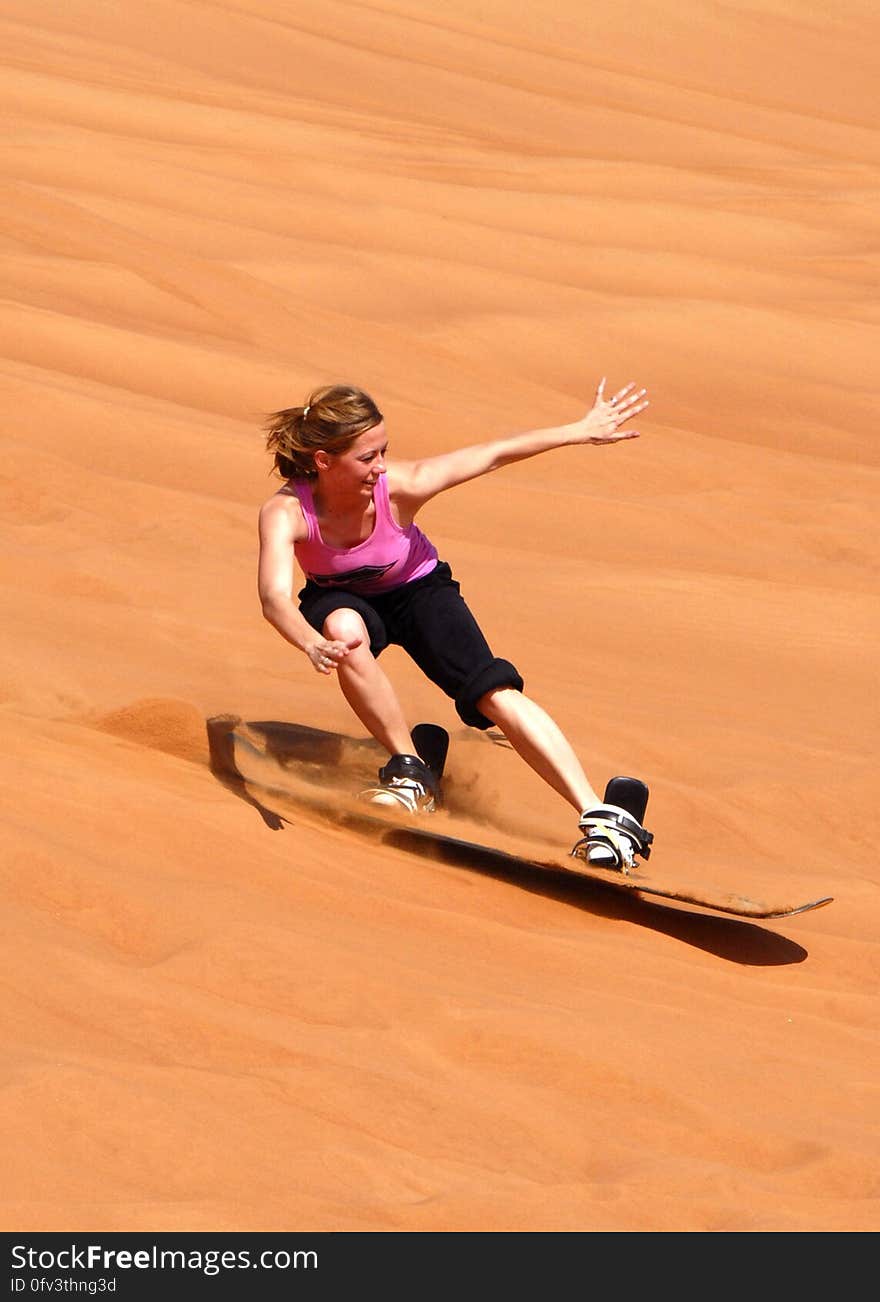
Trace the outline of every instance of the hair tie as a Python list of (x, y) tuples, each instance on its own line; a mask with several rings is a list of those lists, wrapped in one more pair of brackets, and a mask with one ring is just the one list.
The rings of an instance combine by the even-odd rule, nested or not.
[(311, 404), (307, 404), (303, 410), (303, 420), (307, 417), (309, 412), (311, 408)]

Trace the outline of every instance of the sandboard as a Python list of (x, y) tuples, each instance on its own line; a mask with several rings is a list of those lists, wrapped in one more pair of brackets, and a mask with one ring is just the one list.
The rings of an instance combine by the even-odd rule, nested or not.
[[(640, 863), (628, 872), (599, 868), (562, 850), (545, 855), (531, 844), (512, 851), (440, 831), (447, 824), (443, 815), (412, 815), (329, 793), (321, 777), (332, 771), (363, 781), (361, 775), (373, 777), (376, 756), (372, 744), (311, 730), (275, 726), (274, 744), (270, 725), (249, 725), (230, 721), (233, 767), (239, 777), (280, 795), (287, 803), (313, 811), (333, 823), (411, 851), (441, 858), (445, 850), (458, 863), (490, 856), (497, 867), (528, 868), (566, 874), (617, 891), (650, 897), (742, 919), (765, 920), (793, 917), (832, 903), (831, 895), (802, 902), (770, 902), (712, 887), (711, 883), (684, 884), (647, 871)], [(449, 742), (448, 734), (436, 724), (421, 724), (412, 730), (413, 741), (420, 756), (442, 778)], [(628, 809), (641, 822), (647, 803), (647, 787), (632, 778), (612, 778), (606, 789), (606, 801)], [(279, 772), (290, 780), (278, 783)]]
[[(682, 887), (650, 877), (636, 868), (626, 873), (592, 866), (570, 854), (546, 858), (529, 854), (511, 854), (488, 845), (432, 831), (424, 826), (432, 817), (388, 815), (354, 810), (335, 816), (344, 825), (371, 831), (382, 839), (383, 832), (403, 848), (446, 849), (456, 852), (457, 860), (466, 859), (468, 853), (477, 856), (491, 855), (499, 867), (506, 861), (512, 868), (524, 865), (544, 871), (563, 873), (620, 891), (654, 897), (735, 917), (758, 920), (778, 919), (808, 912), (831, 903), (834, 897), (826, 896), (800, 903), (772, 903), (714, 888), (709, 884), (698, 887)], [(407, 833), (394, 838), (395, 831)]]
[(631, 891), (738, 917), (757, 919), (769, 919), (789, 917), (822, 907), (832, 902), (833, 897), (827, 896), (798, 904), (772, 904), (746, 896), (713, 889), (710, 884), (704, 887), (677, 887), (648, 876), (637, 868), (626, 873), (594, 867), (569, 855), (562, 861), (552, 860), (541, 865), (550, 868), (563, 869), (580, 877), (610, 886), (618, 890)]

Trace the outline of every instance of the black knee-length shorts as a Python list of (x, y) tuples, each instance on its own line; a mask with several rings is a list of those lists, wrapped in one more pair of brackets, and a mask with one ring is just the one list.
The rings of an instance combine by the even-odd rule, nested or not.
[(476, 708), (476, 701), (488, 691), (506, 686), (522, 691), (524, 681), (511, 663), (494, 657), (484, 636), (462, 596), (448, 564), (441, 561), (429, 574), (383, 593), (364, 595), (341, 589), (321, 587), (309, 580), (299, 594), (300, 610), (309, 623), (320, 632), (328, 615), (338, 608), (353, 609), (361, 616), (369, 633), (371, 654), (378, 657), (389, 644), (400, 645), (431, 681), (453, 699), (461, 719), (470, 726), (484, 730), (492, 726), (491, 721)]

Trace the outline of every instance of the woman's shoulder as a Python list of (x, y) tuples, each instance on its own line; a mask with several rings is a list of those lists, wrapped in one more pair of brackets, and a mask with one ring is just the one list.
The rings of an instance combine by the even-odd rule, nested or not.
[(417, 462), (395, 460), (387, 462), (387, 468), (385, 478), (389, 495), (392, 500), (401, 497), (411, 496), (413, 492), (413, 474)]
[(305, 539), (308, 535), (308, 527), (306, 517), (297, 492), (298, 484), (294, 481), (288, 481), (261, 505), (259, 516), (261, 533), (275, 535), (280, 532), (289, 532), (290, 540), (296, 542)]

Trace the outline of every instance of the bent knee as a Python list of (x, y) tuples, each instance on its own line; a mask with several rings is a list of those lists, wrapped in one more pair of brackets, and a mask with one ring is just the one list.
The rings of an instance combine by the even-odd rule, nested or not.
[(350, 641), (356, 638), (361, 638), (363, 644), (369, 647), (370, 637), (363, 618), (353, 609), (341, 607), (330, 612), (323, 622), (322, 630), (324, 637), (330, 640)]
[(500, 724), (516, 708), (518, 700), (522, 698), (522, 691), (512, 686), (491, 689), (478, 698), (475, 703), (478, 711), (496, 724)]

